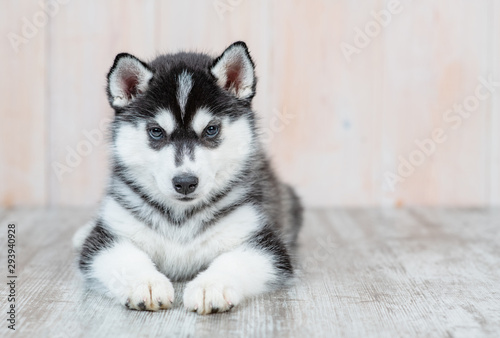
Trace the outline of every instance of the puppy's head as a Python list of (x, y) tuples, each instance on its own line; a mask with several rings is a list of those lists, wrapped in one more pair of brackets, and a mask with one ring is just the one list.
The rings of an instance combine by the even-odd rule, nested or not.
[(241, 175), (252, 154), (255, 143), (255, 128), (254, 117), (251, 107), (251, 100), (255, 94), (256, 80), (254, 73), (254, 65), (243, 41), (230, 45), (216, 60), (204, 54), (184, 53), (160, 56), (148, 64), (129, 54), (123, 53), (117, 56), (108, 75), (108, 100), (116, 112), (112, 128), (113, 142), (113, 158), (116, 168), (133, 183), (140, 187), (151, 197), (178, 205), (192, 205), (205, 200), (225, 189), (237, 176)]

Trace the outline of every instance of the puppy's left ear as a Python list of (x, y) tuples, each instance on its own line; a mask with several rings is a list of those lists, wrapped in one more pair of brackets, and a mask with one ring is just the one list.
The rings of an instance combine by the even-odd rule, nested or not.
[(241, 41), (232, 44), (215, 60), (210, 70), (216, 79), (219, 86), (239, 99), (251, 99), (255, 94), (256, 80), (254, 70), (254, 64), (251, 58), (245, 43)]

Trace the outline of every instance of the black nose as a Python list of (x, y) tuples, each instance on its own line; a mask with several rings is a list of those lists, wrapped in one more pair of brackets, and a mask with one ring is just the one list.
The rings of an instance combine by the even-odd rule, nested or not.
[(198, 184), (198, 178), (194, 176), (188, 175), (180, 175), (182, 176), (177, 176), (173, 178), (172, 182), (174, 187), (177, 192), (182, 194), (187, 195), (195, 191), (196, 188)]

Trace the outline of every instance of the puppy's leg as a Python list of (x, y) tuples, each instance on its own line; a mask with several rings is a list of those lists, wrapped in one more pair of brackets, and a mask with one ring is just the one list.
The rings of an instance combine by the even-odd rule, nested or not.
[(81, 254), (80, 267), (87, 279), (98, 282), (114, 298), (129, 308), (139, 310), (148, 310), (155, 311), (161, 309), (167, 309), (171, 307), (174, 299), (174, 290), (172, 284), (167, 277), (158, 271), (148, 255), (129, 242), (124, 239), (114, 239), (102, 235), (102, 227), (100, 237), (95, 236), (98, 225), (86, 239)]
[(247, 243), (232, 251), (224, 253), (214, 260), (207, 270), (201, 273), (192, 281), (187, 284), (183, 297), (184, 305), (189, 311), (195, 311), (199, 314), (206, 314), (227, 311), (246, 298), (266, 292), (283, 285), (292, 277), (293, 273), (288, 254), (284, 245), (272, 231), (264, 230)]

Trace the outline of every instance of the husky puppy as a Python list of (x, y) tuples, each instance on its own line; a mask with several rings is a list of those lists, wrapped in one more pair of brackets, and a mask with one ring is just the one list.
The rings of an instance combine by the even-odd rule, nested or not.
[(226, 311), (249, 297), (283, 287), (293, 276), (291, 257), (301, 223), (302, 209), (292, 188), (278, 181), (259, 141), (255, 115), (251, 107), (256, 87), (254, 64), (244, 42), (235, 42), (215, 59), (205, 54), (189, 53), (162, 55), (148, 64), (127, 53), (118, 54), (108, 74), (107, 95), (115, 114), (111, 127), (111, 173), (108, 187), (95, 219), (76, 233), (73, 242), (79, 253), (79, 267), (86, 279), (130, 309), (155, 311), (170, 308), (174, 300), (172, 281), (189, 280), (183, 293), (183, 304), (189, 310), (204, 314)]

